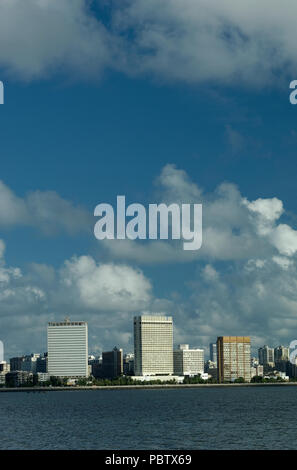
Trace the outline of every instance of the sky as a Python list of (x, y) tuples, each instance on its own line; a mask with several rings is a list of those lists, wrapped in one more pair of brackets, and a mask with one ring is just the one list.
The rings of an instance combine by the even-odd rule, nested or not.
[[(174, 317), (174, 342), (205, 348), (220, 335), (251, 335), (253, 354), (262, 345), (288, 345), (297, 336), (297, 205), (296, 192), (297, 108), (289, 102), (289, 83), (297, 77), (297, 60), (295, 16), (297, 8), (291, 1), (233, 2), (225, 0), (169, 0), (126, 0), (122, 2), (73, 0), (1, 0), (0, 5), (0, 80), (4, 82), (5, 102), (0, 109), (0, 338), (4, 344), (6, 357), (46, 351), (46, 326), (48, 321), (65, 319), (84, 320), (89, 323), (89, 352), (95, 354), (116, 346), (133, 352), (132, 316), (144, 313), (163, 313)], [(125, 195), (128, 203), (203, 203), (203, 245), (197, 252), (184, 252), (180, 243), (169, 241), (97, 240), (94, 235), (95, 205), (105, 202), (115, 206), (117, 195)]]

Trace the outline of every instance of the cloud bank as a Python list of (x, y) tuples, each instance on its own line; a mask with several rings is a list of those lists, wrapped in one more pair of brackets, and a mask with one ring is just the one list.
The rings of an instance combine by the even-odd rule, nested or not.
[(0, 228), (8, 228), (18, 226), (30, 226), (42, 231), (45, 234), (49, 235), (62, 232), (73, 235), (79, 232), (89, 232), (92, 230), (93, 222), (91, 215), (85, 208), (75, 205), (64, 199), (54, 191), (38, 191), (30, 192), (23, 198), (16, 195), (4, 182), (0, 181)]
[(10, 76), (24, 81), (50, 77), (56, 73), (66, 73), (75, 79), (100, 77), (105, 69), (119, 70), (130, 76), (147, 75), (166, 81), (176, 80), (188, 83), (200, 83), (267, 86), (283, 78), (292, 77), (297, 71), (296, 33), (295, 20), (297, 5), (287, 0), (281, 3), (275, 0), (250, 1), (245, 3), (226, 0), (188, 0), (184, 2), (177, 0), (127, 0), (123, 2), (75, 0), (71, 1), (65, 0), (1, 0), (0, 5), (0, 67)]
[(283, 223), (281, 218), (285, 213), (282, 201), (275, 197), (250, 201), (240, 193), (239, 188), (234, 184), (225, 182), (221, 184), (211, 193), (204, 193), (200, 187), (182, 170), (178, 169), (173, 164), (168, 164), (162, 169), (161, 173), (156, 179), (158, 203), (203, 203), (203, 241), (201, 250), (190, 252), (183, 251), (180, 242), (164, 241), (148, 241), (144, 242), (127, 240), (105, 240), (104, 244), (107, 251), (116, 258), (135, 261), (139, 263), (157, 263), (203, 261), (224, 261), (247, 260), (251, 258), (268, 259), (291, 258), (297, 253), (297, 231), (287, 223)]
[[(105, 243), (93, 240), (106, 250), (96, 255), (85, 254), (67, 259), (59, 266), (32, 263), (26, 267), (9, 266), (5, 262), (5, 243), (0, 239), (0, 282), (1, 338), (9, 355), (46, 349), (46, 325), (48, 321), (62, 319), (67, 315), (90, 322), (90, 352), (102, 351), (118, 345), (129, 351), (133, 351), (132, 320), (134, 315), (143, 312), (162, 312), (175, 317), (175, 342), (188, 342), (192, 345), (208, 348), (208, 343), (215, 340), (218, 335), (251, 335), (254, 348), (265, 344), (289, 344), (297, 326), (297, 232), (287, 216), (284, 203), (278, 197), (247, 199), (235, 184), (225, 182), (208, 194), (183, 170), (169, 163), (159, 172), (154, 189), (161, 202), (203, 202), (203, 244), (201, 249), (188, 256), (178, 242), (111, 240)], [(25, 225), (30, 221), (36, 227), (43, 219), (32, 208), (31, 197), (20, 198), (2, 183), (0, 187), (0, 227), (14, 227), (16, 223)], [(162, 264), (168, 269), (180, 271), (181, 275), (171, 288), (159, 289)], [(55, 223), (65, 231), (69, 225), (63, 226), (64, 213), (47, 209), (44, 214), (55, 214), (55, 218), (48, 217), (44, 226)], [(68, 200), (67, 207), (77, 220), (77, 225), (69, 230), (69, 235), (75, 234), (87, 213), (79, 220), (80, 211)], [(46, 208), (52, 200), (45, 191), (40, 199), (40, 207)], [(37, 192), (33, 194), (33, 200), (41, 195)], [(55, 194), (54, 201), (60, 201), (60, 196)], [(61, 208), (65, 202), (61, 197)]]

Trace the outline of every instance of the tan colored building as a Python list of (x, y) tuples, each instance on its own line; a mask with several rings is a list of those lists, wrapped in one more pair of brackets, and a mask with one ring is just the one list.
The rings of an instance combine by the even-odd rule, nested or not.
[(232, 382), (236, 379), (242, 377), (246, 382), (250, 382), (251, 376), (251, 350), (250, 337), (240, 336), (222, 336), (217, 338), (217, 355), (218, 377), (219, 383), (228, 382)]

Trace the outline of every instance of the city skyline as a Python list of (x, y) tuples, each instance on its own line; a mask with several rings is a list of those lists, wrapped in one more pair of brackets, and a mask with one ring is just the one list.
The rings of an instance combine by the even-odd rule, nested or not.
[[(69, 317), (59, 322), (49, 322), (47, 326), (48, 350), (43, 355), (34, 353), (8, 359), (9, 363), (5, 361), (0, 362), (0, 386), (17, 387), (23, 385), (47, 385), (61, 384), (68, 385), (82, 385), (93, 384), (101, 380), (125, 380), (120, 385), (137, 384), (150, 381), (181, 383), (207, 382), (220, 384), (238, 382), (244, 383), (270, 381), (295, 381), (297, 376), (297, 365), (295, 352), (293, 343), (288, 347), (280, 345), (273, 348), (266, 345), (259, 348), (257, 357), (251, 356), (251, 338), (246, 336), (218, 336), (216, 342), (209, 344), (209, 360), (205, 360), (204, 349), (190, 348), (188, 344), (180, 344), (175, 348), (173, 334), (174, 324), (172, 316), (165, 316), (155, 313), (155, 315), (134, 316), (133, 321), (134, 353), (124, 353), (122, 348), (115, 347), (108, 351), (102, 351), (101, 357), (90, 355), (88, 348), (88, 324), (84, 321), (71, 321)], [(80, 383), (81, 379), (88, 381)]]
[[(284, 350), (287, 351), (287, 356), (289, 356), (290, 346), (278, 343), (273, 346), (266, 345), (264, 344), (257, 348), (254, 346), (252, 349), (252, 338), (250, 342), (251, 348), (251, 358), (255, 357), (260, 358), (260, 363), (266, 362), (274, 362), (275, 352), (276, 350), (280, 351)], [(90, 356), (99, 357), (100, 355), (88, 348), (88, 335), (89, 327), (86, 321), (70, 319), (70, 317), (66, 317), (62, 320), (58, 320), (54, 322), (48, 322), (46, 325), (48, 330), (49, 325), (64, 325), (73, 323), (74, 324), (86, 324), (86, 329), (87, 339), (86, 343), (87, 351), (87, 355)], [(209, 343), (207, 347), (204, 348), (201, 346), (191, 344), (190, 350), (202, 350), (207, 353), (204, 354), (204, 358), (212, 362), (214, 357), (217, 361), (217, 339), (225, 336), (217, 335), (215, 341)], [(149, 314), (131, 317), (132, 327), (134, 340), (131, 349), (127, 348), (125, 354), (135, 353), (135, 319), (139, 319), (142, 317), (147, 317), (153, 319), (168, 318), (173, 326), (173, 317), (164, 316), (159, 312)], [(174, 334), (172, 334), (172, 350), (176, 351), (183, 346), (188, 346), (184, 349), (189, 349), (190, 343), (180, 343), (174, 340)], [(272, 351), (273, 360), (269, 361), (262, 353), (265, 348)], [(116, 346), (110, 343), (107, 348), (100, 350), (101, 356), (104, 351), (109, 351), (112, 346), (116, 348), (118, 346), (122, 348), (124, 346), (120, 344)], [(29, 356), (36, 353), (31, 351), (27, 353), (21, 353), (15, 357), (20, 357)], [(44, 348), (37, 354), (48, 354), (48, 348)], [(10, 359), (5, 354), (5, 347), (4, 350), (4, 360)], [(235, 335), (228, 335), (224, 337), (238, 337)], [(46, 344), (48, 344), (48, 340), (47, 338)], [(261, 357), (263, 357), (262, 362), (261, 361)], [(241, 335), (240, 337), (245, 337)]]

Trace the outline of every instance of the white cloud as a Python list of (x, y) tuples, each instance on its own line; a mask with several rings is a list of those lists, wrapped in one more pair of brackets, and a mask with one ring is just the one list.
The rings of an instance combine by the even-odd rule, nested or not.
[(288, 257), (282, 256), (274, 256), (272, 259), (272, 260), (284, 269), (288, 269), (289, 267), (294, 265), (294, 264), (293, 260), (286, 258)]
[[(100, 21), (100, 13), (96, 16), (92, 8), (95, 2), (83, 0), (1, 0), (0, 5), (0, 67), (13, 77), (28, 80), (49, 77), (54, 73), (65, 72), (72, 78), (99, 77), (106, 68), (120, 70), (129, 75), (149, 74), (162, 80), (178, 80), (190, 83), (204, 82), (208, 84), (231, 83), (240, 87), (247, 84), (269, 86), (284, 77), (293, 77), (297, 70), (296, 33), (295, 17), (297, 12), (297, 5), (288, 0), (280, 3), (276, 0), (249, 1), (244, 3), (227, 0), (187, 0), (186, 3), (179, 0), (128, 0), (124, 2), (107, 2), (109, 8), (104, 10), (106, 21)], [(99, 0), (95, 6), (105, 6), (105, 0)]]
[(203, 278), (207, 281), (215, 281), (218, 279), (219, 275), (219, 274), (215, 269), (214, 267), (207, 263), (203, 269), (202, 274)]
[(259, 3), (255, 0), (243, 3), (226, 0), (189, 0), (185, 3), (178, 0), (165, 1), (159, 0), (129, 0), (127, 8), (118, 8), (116, 20), (119, 30), (129, 32), (131, 27), (134, 33), (129, 45), (133, 52), (136, 67), (139, 71), (152, 73), (156, 77), (168, 80), (179, 80), (188, 82), (231, 83), (241, 86), (246, 83), (270, 87), (277, 77), (295, 74), (297, 61), (295, 16), (297, 12), (297, 5), (288, 0), (280, 3), (276, 0), (263, 0)]
[(261, 198), (251, 201), (242, 196), (236, 185), (229, 183), (223, 183), (211, 193), (203, 193), (197, 184), (183, 171), (178, 169), (173, 165), (166, 165), (162, 170), (160, 175), (156, 180), (158, 200), (153, 202), (180, 203), (202, 203), (203, 209), (202, 246), (200, 250), (188, 252), (183, 250), (181, 241), (157, 241), (105, 240), (102, 245), (114, 259), (132, 260), (141, 263), (153, 264), (158, 263), (220, 260), (225, 261), (229, 260), (268, 259), (280, 255), (293, 256), (297, 250), (297, 232), (287, 224), (280, 223), (280, 219), (284, 212), (283, 202), (275, 197), (265, 199)]
[[(179, 202), (202, 202), (204, 206), (203, 232), (204, 246), (197, 252), (185, 253), (179, 244), (168, 241), (144, 242), (117, 240), (104, 241), (108, 256), (99, 262), (90, 256), (76, 256), (65, 261), (60, 268), (34, 263), (22, 270), (5, 264), (5, 243), (0, 240), (0, 293), (1, 339), (10, 355), (46, 348), (46, 325), (49, 320), (64, 318), (67, 314), (76, 319), (87, 319), (92, 333), (90, 349), (110, 348), (122, 342), (131, 351), (133, 314), (144, 311), (169, 313), (175, 319), (175, 342), (188, 342), (194, 346), (205, 346), (221, 334), (252, 335), (253, 345), (288, 343), (297, 324), (297, 273), (296, 258), (297, 244), (296, 229), (281, 222), (286, 209), (279, 198), (259, 198), (249, 202), (234, 184), (224, 183), (210, 193), (205, 194), (187, 174), (171, 165), (167, 165), (156, 180), (157, 192), (161, 201), (174, 202), (176, 196)], [(0, 226), (5, 227), (17, 222), (46, 228), (50, 222), (71, 233), (79, 227), (86, 214), (55, 194), (35, 192), (21, 199), (2, 183), (0, 190), (11, 211), (0, 205)], [(128, 260), (142, 264), (172, 263), (180, 271), (178, 262), (197, 261), (197, 270), (182, 270), (179, 282), (174, 283), (165, 298), (155, 298), (152, 284), (144, 271), (127, 264)], [(78, 223), (73, 228), (70, 222), (62, 222), (68, 212)]]
[(256, 213), (264, 219), (270, 222), (273, 222), (279, 219), (279, 218), (283, 212), (283, 206), (282, 201), (276, 198), (266, 199), (260, 198), (254, 201), (249, 202), (245, 200), (246, 205), (252, 213)]
[(68, 315), (73, 319), (89, 321), (90, 337), (90, 350), (97, 350), (98, 346), (111, 349), (116, 344), (121, 346), (131, 340), (133, 315), (149, 307), (153, 300), (152, 287), (151, 283), (140, 270), (129, 266), (111, 263), (98, 263), (90, 256), (81, 256), (66, 260), (62, 266), (58, 269), (45, 265), (31, 264), (24, 273), (18, 268), (6, 266), (4, 258), (0, 267), (0, 301), (1, 339), (4, 343), (7, 356), (46, 350), (46, 330), (47, 322), (53, 320), (62, 320)]
[(84, 232), (91, 231), (93, 227), (93, 218), (85, 209), (79, 206), (75, 206), (69, 201), (62, 198), (54, 191), (37, 191), (29, 193), (23, 198), (19, 197), (6, 185), (0, 180), (0, 227), (11, 227), (21, 225), (32, 226), (40, 230), (49, 235), (58, 232), (63, 231), (69, 234), (74, 234), (78, 232)]
[(0, 5), (0, 66), (9, 73), (10, 77), (28, 80), (51, 76), (53, 72), (67, 72), (75, 78), (76, 76), (85, 77), (100, 74), (104, 68), (110, 66), (115, 50), (115, 42), (101, 22), (96, 19), (90, 9), (90, 2), (82, 0), (27, 0), (1, 0)]
[(270, 236), (272, 242), (274, 246), (278, 249), (279, 253), (283, 255), (292, 256), (296, 253), (297, 249), (297, 231), (293, 229), (289, 226), (285, 224), (280, 224), (273, 230)]
[(123, 265), (107, 264), (97, 264), (91, 256), (82, 256), (65, 262), (65, 266), (61, 271), (61, 279), (62, 287), (61, 294), (64, 295), (64, 289), (71, 291), (74, 299), (78, 300), (84, 308), (93, 309), (97, 311), (107, 310), (130, 311), (135, 311), (143, 309), (150, 302), (151, 288), (151, 284), (145, 277), (142, 272), (131, 267)]
[(176, 203), (178, 203), (186, 200), (189, 202), (197, 202), (201, 197), (202, 190), (196, 185), (198, 184), (193, 183), (185, 171), (180, 169), (177, 169), (175, 165), (171, 164), (168, 164), (163, 167), (160, 174), (157, 178), (155, 183), (157, 187), (161, 189), (160, 197), (161, 196), (163, 202), (172, 201), (173, 197)]

